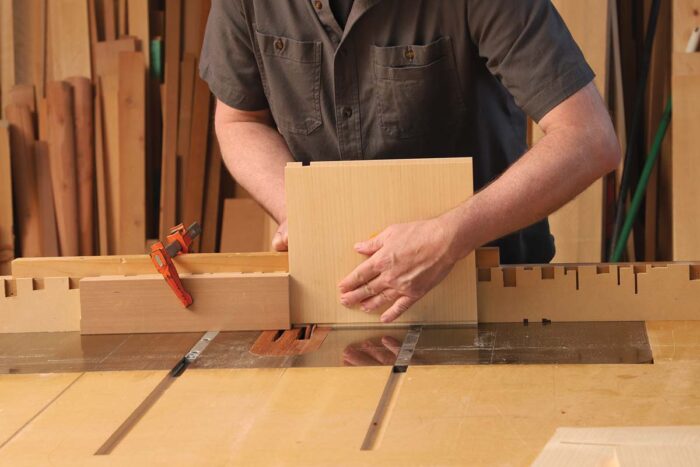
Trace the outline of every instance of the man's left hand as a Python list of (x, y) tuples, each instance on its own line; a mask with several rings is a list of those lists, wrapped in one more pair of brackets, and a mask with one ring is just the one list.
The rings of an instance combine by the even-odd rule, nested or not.
[(360, 305), (363, 310), (368, 312), (390, 305), (380, 318), (385, 324), (396, 319), (445, 278), (460, 257), (454, 251), (456, 231), (450, 223), (439, 217), (431, 220), (392, 225), (373, 238), (355, 245), (356, 251), (369, 257), (339, 283), (340, 303), (347, 307)]

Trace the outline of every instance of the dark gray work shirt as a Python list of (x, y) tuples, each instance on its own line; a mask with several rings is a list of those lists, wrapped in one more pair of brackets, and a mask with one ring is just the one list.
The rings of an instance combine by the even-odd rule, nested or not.
[[(536, 121), (593, 79), (593, 73), (550, 0), (354, 0), (344, 28), (339, 25), (327, 0), (213, 0), (199, 66), (201, 75), (219, 100), (242, 111), (268, 108), (296, 161), (468, 156), (474, 159), (474, 187), (477, 191), (502, 173), (525, 152), (525, 112)], [(554, 254), (554, 244), (546, 219), (493, 243), (501, 248), (502, 263), (549, 262)]]

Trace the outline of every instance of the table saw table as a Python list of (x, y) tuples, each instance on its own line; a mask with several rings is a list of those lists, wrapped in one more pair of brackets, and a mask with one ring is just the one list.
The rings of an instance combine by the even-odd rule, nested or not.
[[(259, 332), (220, 332), (196, 361), (154, 397), (153, 392), (200, 337), (202, 333), (82, 336), (76, 333), (0, 334), (0, 465), (456, 465), (527, 465), (533, 462), (559, 427), (681, 426), (697, 424), (700, 417), (700, 322), (676, 322), (481, 324), (477, 327), (423, 327), (409, 365), (395, 386), (389, 403), (380, 407), (406, 329), (332, 329), (317, 352), (288, 356), (258, 356), (249, 351)], [(95, 454), (138, 409), (142, 412), (107, 455)], [(371, 451), (361, 449), (378, 409), (383, 409), (382, 428)], [(143, 402), (150, 397), (154, 400), (144, 409)]]

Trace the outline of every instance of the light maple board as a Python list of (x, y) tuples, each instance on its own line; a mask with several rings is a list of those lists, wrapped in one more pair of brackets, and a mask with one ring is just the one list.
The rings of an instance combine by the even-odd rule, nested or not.
[[(550, 228), (555, 239), (556, 253), (553, 262), (597, 262), (601, 260), (603, 245), (603, 182), (600, 178), (573, 200), (549, 216)], [(602, 96), (606, 96), (608, 56), (607, 42), (608, 32), (608, 0), (597, 0), (581, 2), (580, 0), (552, 0), (583, 53), (587, 61), (596, 74), (595, 83)], [(543, 135), (541, 129), (533, 124), (533, 142), (538, 141)]]
[[(69, 277), (75, 279), (92, 276), (115, 275), (132, 275), (155, 274), (155, 268), (149, 255), (139, 255), (80, 257), (26, 258), (15, 259), (12, 263), (12, 275), (17, 278)], [(190, 254), (177, 256), (173, 261), (179, 273), (199, 274), (227, 272), (288, 272), (288, 259), (286, 253), (252, 253), (201, 254), (191, 253)]]
[[(311, 163), (310, 167), (297, 163), (288, 164), (285, 172), (289, 231), (289, 254), (291, 282), (292, 323), (377, 323), (379, 315), (366, 313), (358, 309), (348, 309), (340, 305), (337, 284), (365, 259), (352, 249), (356, 242), (368, 239), (392, 224), (432, 218), (453, 208), (471, 197), (473, 190), (471, 158), (454, 158), (450, 159), (430, 159)], [(425, 296), (400, 318), (398, 322), (476, 322), (476, 280), (474, 255), (472, 254), (457, 264), (444, 281)]]
[(80, 281), (81, 321), (81, 334), (149, 333), (168, 332), (188, 332), (218, 330), (272, 330), (289, 328), (289, 306), (288, 273), (220, 273), (187, 276), (181, 275), (182, 282), (186, 290), (192, 295), (194, 303), (186, 310), (160, 275), (124, 276), (108, 276), (85, 278)]

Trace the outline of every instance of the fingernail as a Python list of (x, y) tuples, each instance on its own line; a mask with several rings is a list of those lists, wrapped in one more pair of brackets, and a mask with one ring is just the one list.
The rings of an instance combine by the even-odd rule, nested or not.
[(369, 310), (365, 305), (361, 305), (361, 309), (365, 312), (369, 312)]
[(357, 243), (354, 245), (354, 249), (358, 250), (362, 248), (362, 244), (361, 243)]

